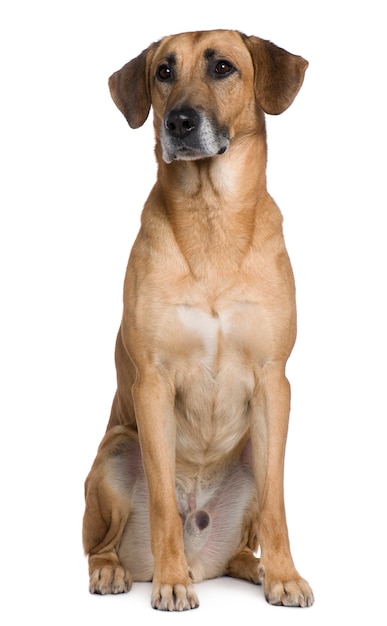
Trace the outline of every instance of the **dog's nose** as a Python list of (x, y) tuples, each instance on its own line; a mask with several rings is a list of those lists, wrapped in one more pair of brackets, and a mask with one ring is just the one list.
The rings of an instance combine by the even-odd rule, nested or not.
[(199, 123), (199, 117), (195, 110), (190, 108), (185, 109), (175, 109), (170, 111), (165, 120), (165, 127), (171, 136), (183, 138), (196, 129)]

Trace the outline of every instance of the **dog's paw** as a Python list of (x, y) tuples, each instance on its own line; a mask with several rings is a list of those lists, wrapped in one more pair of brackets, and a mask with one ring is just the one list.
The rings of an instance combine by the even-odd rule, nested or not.
[(171, 585), (165, 584), (160, 586), (154, 585), (152, 592), (151, 603), (153, 608), (166, 611), (182, 611), (199, 607), (199, 602), (193, 584), (189, 584), (186, 586), (182, 584)]
[(292, 607), (309, 607), (313, 605), (314, 601), (314, 596), (312, 590), (307, 581), (300, 577), (292, 580), (280, 581), (276, 580), (270, 581), (267, 577), (263, 575), (264, 581), (264, 589), (266, 600), (272, 605)]
[(94, 570), (90, 576), (90, 582), (89, 587), (90, 593), (105, 595), (106, 594), (121, 594), (129, 591), (132, 585), (132, 578), (129, 571), (120, 566), (116, 567), (109, 566), (105, 566), (101, 568)]

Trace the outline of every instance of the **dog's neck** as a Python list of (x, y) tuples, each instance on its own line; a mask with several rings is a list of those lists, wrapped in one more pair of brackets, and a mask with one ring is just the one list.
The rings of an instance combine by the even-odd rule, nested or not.
[(230, 148), (225, 154), (205, 159), (195, 160), (180, 160), (167, 164), (162, 161), (160, 145), (156, 144), (156, 155), (158, 160), (159, 172), (156, 187), (164, 201), (164, 209), (172, 226), (176, 240), (191, 268), (196, 272), (207, 272), (209, 265), (221, 263), (221, 268), (215, 268), (218, 273), (222, 269), (228, 272), (239, 267), (251, 244), (257, 221), (257, 214), (267, 195), (266, 184), (266, 139), (264, 134), (245, 137), (238, 141), (231, 142)]

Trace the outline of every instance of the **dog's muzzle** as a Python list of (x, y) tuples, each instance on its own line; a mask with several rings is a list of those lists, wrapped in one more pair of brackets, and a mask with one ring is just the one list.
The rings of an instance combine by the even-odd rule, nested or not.
[(193, 108), (186, 107), (184, 108), (170, 110), (166, 115), (161, 130), (160, 137), (163, 155), (163, 159), (166, 163), (170, 163), (174, 160), (191, 160), (204, 158), (222, 154), (226, 151), (229, 145), (229, 136), (227, 130), (221, 128), (213, 121)]

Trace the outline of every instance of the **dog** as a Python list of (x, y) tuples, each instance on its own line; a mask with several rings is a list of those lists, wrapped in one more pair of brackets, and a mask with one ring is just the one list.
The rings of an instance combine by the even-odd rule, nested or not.
[(133, 581), (152, 581), (151, 606), (159, 610), (180, 611), (199, 606), (195, 582), (226, 575), (261, 583), (267, 601), (274, 605), (310, 607), (315, 599), (309, 585), (297, 572), (291, 555), (284, 504), (283, 473), (291, 390), (284, 369), (297, 335), (294, 279), (283, 236), (281, 212), (267, 191), (265, 114), (278, 115), (290, 106), (301, 87), (308, 62), (266, 40), (237, 31), (217, 30), (170, 35), (151, 45), (109, 78), (110, 95), (132, 129), (142, 126), (153, 108), (157, 180), (143, 208), (140, 230), (131, 251), (124, 282), (123, 313), (115, 350), (117, 385), (107, 429), (85, 484), (85, 511), (83, 521), (83, 546), (89, 562), (90, 593), (115, 594), (129, 591)]

